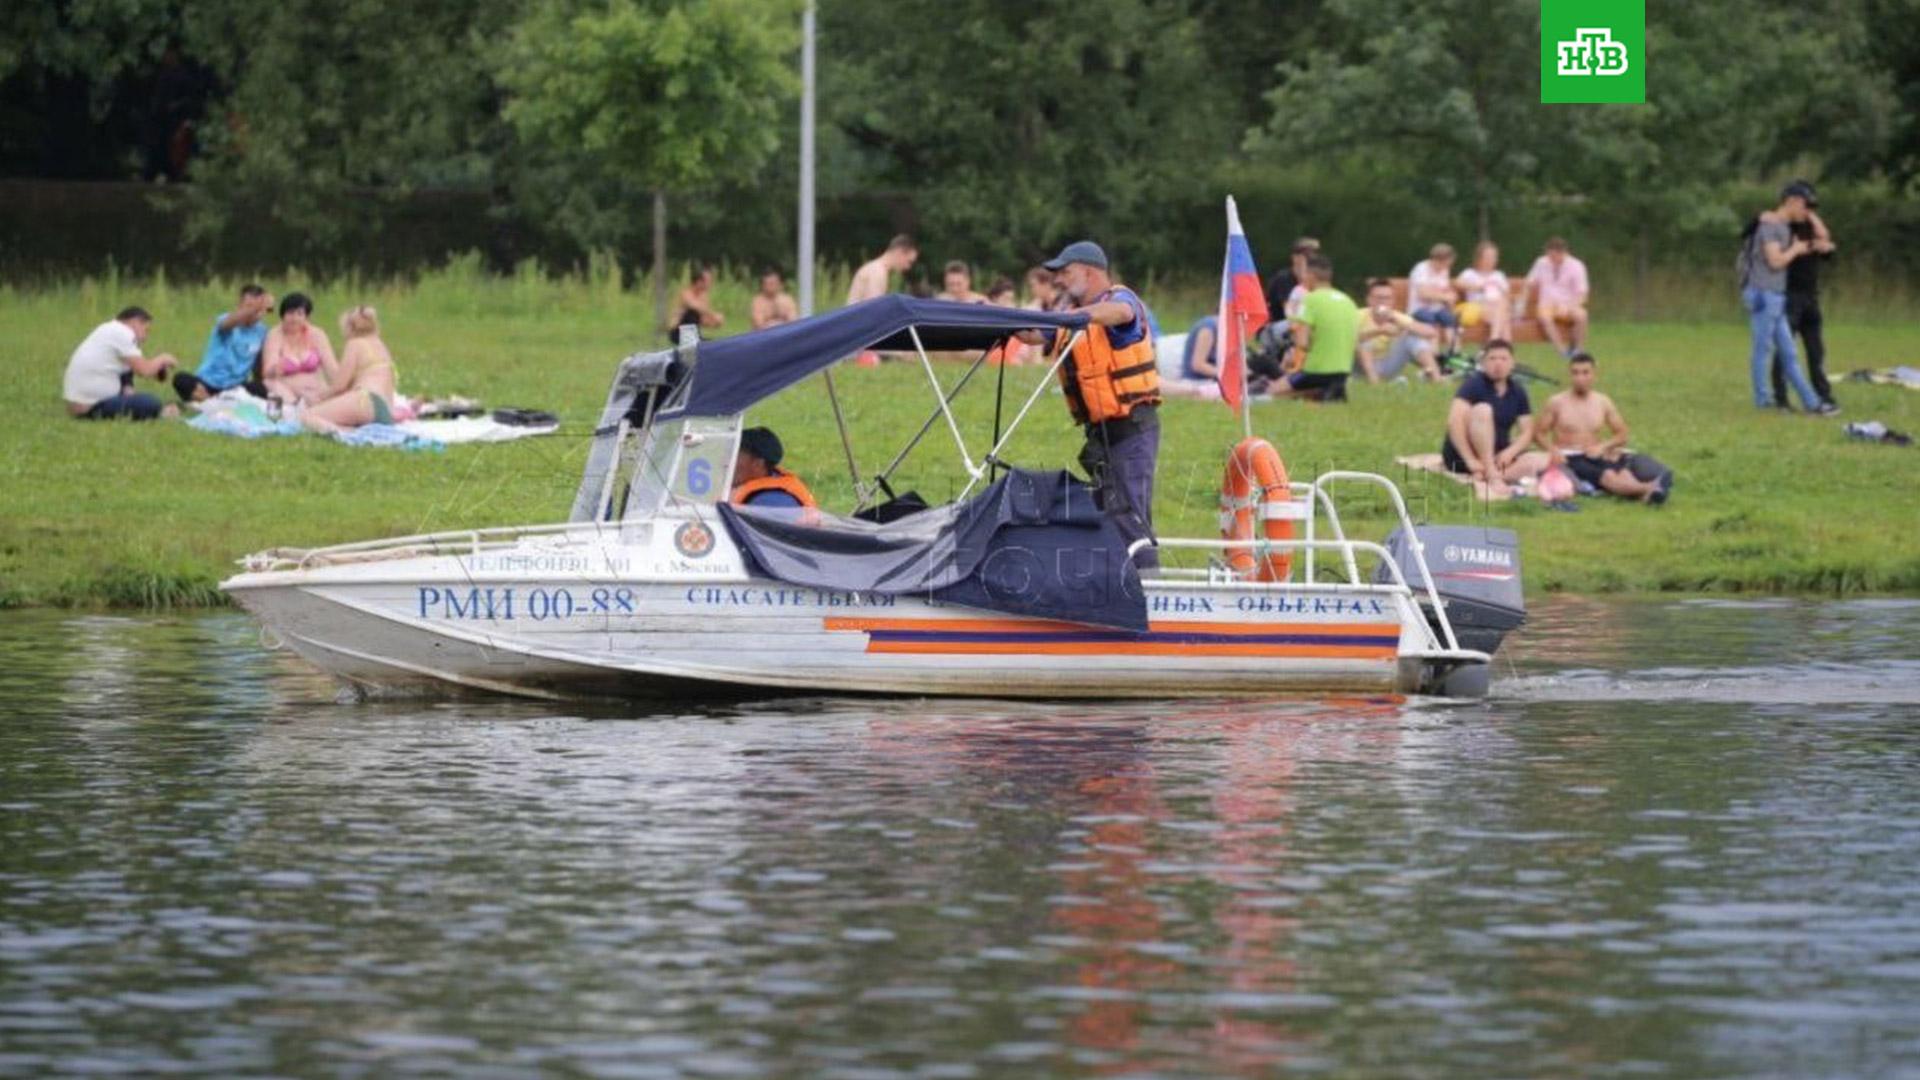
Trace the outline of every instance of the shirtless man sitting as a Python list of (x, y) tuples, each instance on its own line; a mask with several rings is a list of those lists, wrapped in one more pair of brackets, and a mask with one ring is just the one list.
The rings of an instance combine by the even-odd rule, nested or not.
[(1552, 466), (1565, 466), (1578, 480), (1615, 495), (1653, 504), (1664, 502), (1667, 494), (1664, 485), (1635, 478), (1624, 452), (1630, 430), (1611, 397), (1594, 389), (1597, 374), (1595, 358), (1581, 350), (1569, 359), (1570, 388), (1549, 398), (1536, 433), (1540, 445), (1549, 452)]
[(783, 276), (780, 270), (768, 267), (761, 275), (759, 290), (753, 297), (750, 304), (750, 318), (754, 329), (758, 330), (795, 321), (798, 317), (797, 305), (793, 297), (785, 290)]

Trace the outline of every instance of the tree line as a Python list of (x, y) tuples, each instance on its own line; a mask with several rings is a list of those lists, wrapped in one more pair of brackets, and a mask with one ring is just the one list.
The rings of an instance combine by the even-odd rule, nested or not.
[[(1735, 229), (1729, 189), (1796, 175), (1909, 191), (1920, 168), (1920, 0), (1709, 0), (1648, 6), (1647, 105), (1539, 105), (1538, 0), (1111, 0), (1101, 5), (991, 0), (819, 0), (819, 184), (823, 200), (862, 198), (886, 212), (820, 238), (824, 257), (851, 261), (906, 223), (953, 253), (1011, 268), (1077, 235), (1104, 236), (1133, 271), (1175, 268), (1218, 246), (1218, 197), (1229, 188), (1299, 187), (1303, 176), (1330, 203), (1357, 191), (1386, 191), (1464, 219), (1481, 235), (1558, 200), (1646, 241), (1689, 229)], [(648, 251), (658, 196), (679, 235), (715, 236), (726, 249), (683, 253), (756, 262), (791, 258), (800, 0), (420, 0), (410, 5), (344, 0), (320, 8), (214, 0), (53, 0), (0, 11), (0, 169), (11, 175), (133, 176), (182, 168), (177, 192), (199, 239), (211, 244), (268, 218), (336, 257), (377, 240), (382, 206), (418, 191), (485, 192), (487, 212), (586, 250)]]

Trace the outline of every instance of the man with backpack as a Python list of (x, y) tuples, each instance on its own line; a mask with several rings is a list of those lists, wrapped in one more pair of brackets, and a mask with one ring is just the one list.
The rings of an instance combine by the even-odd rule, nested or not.
[(1743, 305), (1748, 313), (1751, 335), (1750, 376), (1755, 406), (1762, 408), (1788, 403), (1770, 399), (1769, 362), (1777, 351), (1781, 368), (1809, 414), (1830, 415), (1839, 411), (1836, 406), (1819, 398), (1800, 371), (1791, 328), (1786, 317), (1786, 290), (1787, 268), (1794, 260), (1816, 253), (1818, 240), (1792, 238), (1792, 224), (1807, 221), (1812, 188), (1803, 181), (1796, 181), (1783, 188), (1778, 206), (1757, 216), (1745, 234), (1739, 263)]

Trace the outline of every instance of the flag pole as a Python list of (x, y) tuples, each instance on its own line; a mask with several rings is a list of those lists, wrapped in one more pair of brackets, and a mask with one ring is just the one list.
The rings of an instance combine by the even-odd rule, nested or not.
[[(1248, 367), (1244, 357), (1244, 324), (1242, 328), (1243, 334), (1236, 337), (1236, 341), (1240, 342), (1243, 354), (1240, 370), (1241, 388), (1240, 407), (1243, 423), (1243, 437), (1250, 440), (1253, 436), (1251, 418), (1250, 381)], [(1238, 320), (1240, 317), (1237, 312), (1234, 317)]]

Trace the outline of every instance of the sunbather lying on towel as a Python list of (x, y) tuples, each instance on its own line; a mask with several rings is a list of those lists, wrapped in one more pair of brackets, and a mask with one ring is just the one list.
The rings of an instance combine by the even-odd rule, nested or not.
[(1671, 480), (1670, 472), (1664, 482), (1637, 478), (1624, 451), (1628, 440), (1628, 426), (1611, 397), (1596, 390), (1597, 362), (1588, 352), (1575, 352), (1569, 361), (1570, 388), (1552, 396), (1547, 403), (1537, 430), (1537, 442), (1551, 454), (1551, 466), (1567, 468), (1580, 482), (1615, 495), (1657, 504), (1665, 501)]

